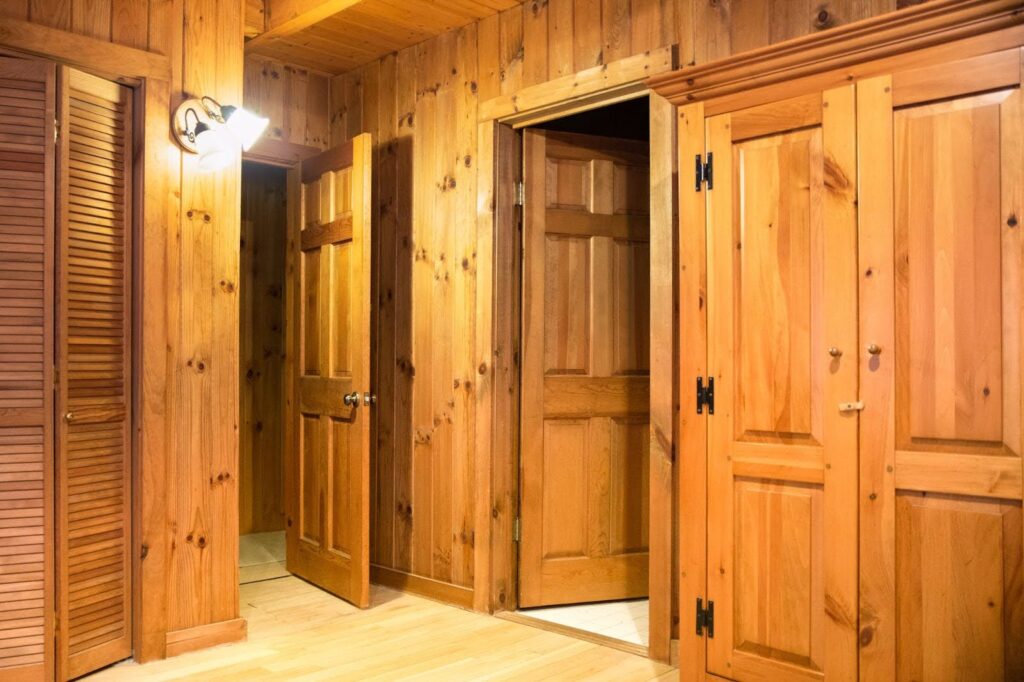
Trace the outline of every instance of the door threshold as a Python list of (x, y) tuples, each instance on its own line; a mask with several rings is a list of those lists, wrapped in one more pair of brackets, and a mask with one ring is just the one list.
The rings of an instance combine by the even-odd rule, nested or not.
[(499, 611), (493, 616), (509, 621), (560, 634), (618, 650), (645, 658), (649, 658), (649, 647), (574, 627), (557, 623), (531, 616), (521, 611)]

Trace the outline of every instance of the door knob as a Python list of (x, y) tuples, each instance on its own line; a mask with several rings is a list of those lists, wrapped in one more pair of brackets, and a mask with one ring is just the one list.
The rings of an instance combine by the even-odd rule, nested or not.
[(352, 393), (344, 394), (343, 401), (346, 406), (353, 407), (358, 407), (359, 403), (360, 396), (359, 392), (350, 392)]
[(880, 346), (876, 344), (870, 344), (867, 348), (868, 353), (872, 355), (876, 356), (880, 354), (882, 350)]
[(376, 404), (377, 400), (377, 396), (375, 394), (368, 392), (363, 394), (364, 405), (370, 406)]
[(836, 347), (830, 347), (828, 351), (829, 355), (834, 358), (839, 358), (842, 354), (842, 350)]
[(69, 411), (64, 416), (65, 421), (69, 423), (73, 421), (75, 417), (74, 413)]

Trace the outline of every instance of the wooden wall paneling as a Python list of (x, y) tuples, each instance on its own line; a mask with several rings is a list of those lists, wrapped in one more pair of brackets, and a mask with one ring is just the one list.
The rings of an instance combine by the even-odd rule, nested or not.
[(724, 0), (720, 2), (695, 2), (696, 14), (694, 18), (696, 41), (696, 63), (703, 63), (873, 16), (897, 10), (895, 0), (834, 0), (825, 4), (804, 0), (766, 0), (749, 4), (740, 0)]
[(58, 161), (58, 234), (56, 355), (58, 367), (57, 402), (56, 500), (58, 620), (59, 624), (57, 673), (60, 678), (75, 678), (131, 655), (132, 533), (132, 320), (132, 93), (127, 87), (63, 67), (60, 79)]
[(549, 39), (548, 0), (529, 0), (521, 5), (523, 16), (523, 85), (533, 85), (548, 80), (548, 53)]
[(677, 491), (678, 509), (676, 518), (679, 556), (678, 591), (680, 679), (695, 680), (705, 676), (707, 654), (705, 640), (690, 629), (697, 599), (707, 602), (707, 469), (708, 415), (706, 410), (698, 415), (694, 387), (697, 377), (708, 377), (708, 340), (707, 303), (708, 299), (707, 212), (706, 191), (695, 191), (692, 177), (686, 171), (688, 161), (698, 156), (704, 158), (706, 150), (704, 104), (699, 102), (678, 109), (677, 132), (680, 167), (678, 178), (679, 220), (677, 233), (678, 265), (675, 275), (678, 285), (679, 307), (678, 322), (679, 338), (677, 382), (679, 394), (677, 457)]
[(247, 163), (242, 168), (242, 212), (240, 250), (240, 393), (239, 534), (284, 530), (283, 483), (284, 415), (282, 408), (285, 342), (284, 291), (287, 214), (286, 201), (287, 171), (279, 168)]
[(413, 419), (413, 380), (415, 369), (413, 362), (413, 314), (412, 282), (417, 248), (414, 236), (416, 191), (415, 161), (417, 157), (415, 135), (421, 124), (416, 111), (416, 87), (418, 67), (415, 50), (401, 51), (396, 60), (396, 111), (397, 115), (395, 204), (396, 226), (396, 257), (394, 265), (395, 308), (396, 312), (395, 335), (396, 356), (394, 371), (395, 399), (394, 462), (395, 518), (393, 568), (409, 573), (413, 565), (413, 467), (416, 435)]
[[(238, 166), (216, 173), (201, 173), (196, 155), (183, 155), (177, 248), (168, 253), (168, 288), (181, 290), (170, 316), (174, 323), (170, 338), (172, 370), (167, 407), (168, 445), (175, 456), (168, 459), (167, 480), (182, 481), (169, 494), (168, 522), (171, 531), (168, 576), (167, 628), (169, 640), (181, 640), (185, 630), (238, 619), (238, 499), (237, 481), (238, 436), (238, 302), (237, 295), (240, 192)], [(208, 0), (184, 0), (180, 82), (172, 87), (181, 92), (212, 94), (221, 102), (241, 102), (243, 77), (241, 4)], [(239, 629), (212, 632), (213, 636), (235, 636)]]
[(521, 7), (517, 7), (503, 12), (499, 16), (499, 75), (501, 83), (501, 95), (512, 95), (519, 91), (524, 85), (524, 54), (523, 15)]
[(5, 100), (0, 112), (5, 122), (5, 134), (0, 143), (0, 311), (0, 571), (0, 675), (14, 679), (51, 679), (54, 674), (54, 543), (53, 357), (55, 154), (53, 143), (56, 110), (55, 69), (51, 63), (0, 58), (0, 92)]
[(574, 0), (548, 0), (547, 50), (548, 72), (545, 80), (550, 80), (569, 75), (576, 71), (574, 49), (575, 36), (574, 29)]
[(634, 53), (631, 42), (632, 36), (630, 5), (630, 0), (602, 0), (601, 17), (602, 39), (602, 63), (607, 64), (629, 56)]
[(454, 282), (453, 349), (455, 353), (451, 382), (455, 405), (455, 432), (453, 450), (453, 516), (452, 581), (459, 586), (474, 588), (475, 550), (479, 502), (475, 494), (478, 468), (477, 458), (486, 455), (476, 450), (476, 394), (478, 387), (476, 340), (476, 298), (478, 258), (476, 229), (478, 130), (477, 84), (478, 68), (476, 52), (478, 37), (476, 24), (471, 24), (459, 30), (456, 44), (455, 63), (456, 74), (453, 82), (455, 139), (449, 153), (452, 199), (454, 242), (451, 262)]
[(244, 63), (244, 103), (247, 108), (271, 120), (265, 138), (303, 146), (326, 149), (330, 140), (329, 115), (330, 78), (323, 74), (258, 56), (247, 56)]
[(574, 0), (573, 44), (574, 62), (574, 71), (579, 71), (598, 66), (604, 63), (602, 40), (602, 0)]
[(676, 593), (674, 525), (673, 520), (674, 478), (676, 454), (676, 408), (678, 397), (676, 382), (678, 302), (675, 281), (678, 254), (676, 249), (677, 201), (676, 107), (655, 95), (650, 97), (651, 162), (650, 247), (650, 406), (650, 506), (653, 511), (650, 518), (649, 652), (652, 658), (667, 661), (671, 659), (670, 646), (673, 613), (678, 612), (672, 596)]

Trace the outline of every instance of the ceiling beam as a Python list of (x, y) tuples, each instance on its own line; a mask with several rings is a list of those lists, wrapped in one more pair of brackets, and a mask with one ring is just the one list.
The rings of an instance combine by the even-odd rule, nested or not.
[(266, 16), (266, 31), (246, 42), (246, 51), (252, 51), (261, 46), (283, 37), (294, 34), (344, 10), (359, 4), (363, 0), (264, 0)]

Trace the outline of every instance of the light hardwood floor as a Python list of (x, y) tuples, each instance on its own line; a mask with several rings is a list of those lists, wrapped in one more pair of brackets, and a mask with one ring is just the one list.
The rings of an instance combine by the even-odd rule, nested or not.
[(249, 622), (249, 641), (223, 646), (141, 666), (128, 662), (86, 678), (93, 682), (108, 680), (396, 680), (611, 680), (618, 682), (677, 679), (677, 670), (647, 659), (535, 628), (460, 609), (377, 586), (372, 587), (372, 609), (362, 611), (292, 576), (241, 586), (241, 613)]

